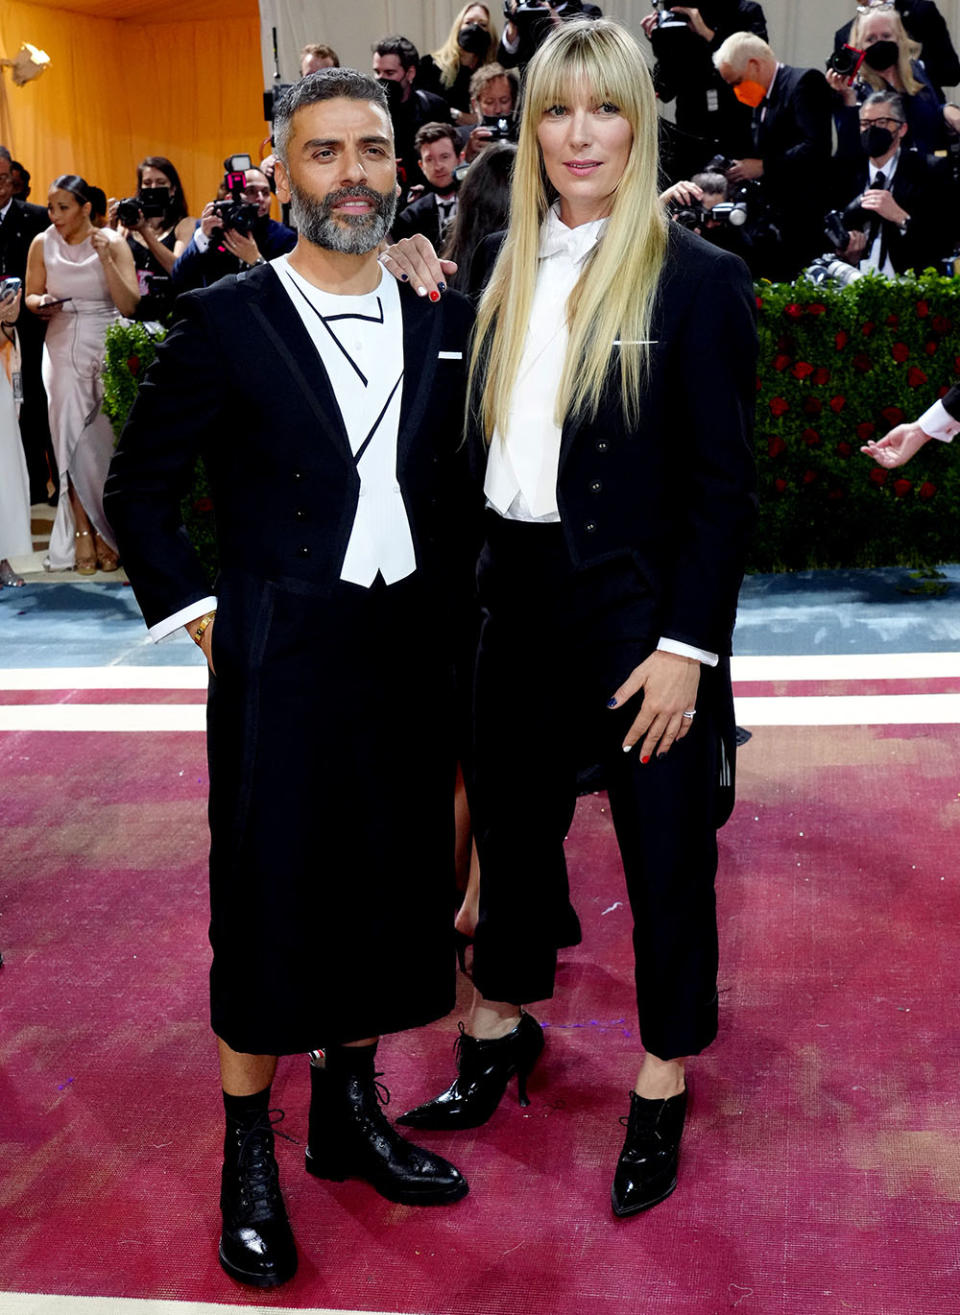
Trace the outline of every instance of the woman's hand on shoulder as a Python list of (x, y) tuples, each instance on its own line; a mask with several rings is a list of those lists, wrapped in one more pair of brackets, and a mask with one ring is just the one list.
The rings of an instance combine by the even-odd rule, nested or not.
[(439, 258), (431, 242), (422, 234), (416, 234), (403, 239), (382, 251), (379, 259), (385, 270), (399, 281), (409, 282), (420, 297), (429, 297), (431, 301), (438, 301), (442, 292), (446, 290), (446, 280), (457, 272), (457, 263)]
[(109, 228), (93, 229), (91, 236), (91, 243), (101, 261), (112, 259), (114, 252), (114, 243), (121, 239)]
[(683, 715), (695, 711), (700, 675), (700, 662), (696, 659), (656, 649), (631, 674), (616, 692), (608, 705), (612, 708), (619, 707), (639, 691), (643, 691), (642, 705), (623, 742), (623, 749), (625, 753), (642, 741), (639, 751), (642, 763), (647, 764), (654, 753), (662, 757), (676, 740), (683, 738), (692, 729), (693, 717)]

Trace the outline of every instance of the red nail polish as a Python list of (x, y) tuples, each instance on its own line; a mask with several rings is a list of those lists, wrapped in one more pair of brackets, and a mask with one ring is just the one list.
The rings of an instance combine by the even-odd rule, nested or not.
[(650, 756), (648, 755), (641, 758), (641, 764), (648, 764), (650, 760)]
[(436, 303), (440, 298), (440, 294), (437, 290), (430, 292), (429, 297), (430, 301)]

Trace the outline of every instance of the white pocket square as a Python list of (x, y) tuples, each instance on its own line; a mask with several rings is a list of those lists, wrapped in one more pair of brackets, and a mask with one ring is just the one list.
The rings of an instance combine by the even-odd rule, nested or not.
[(459, 351), (440, 351), (438, 354), (438, 359), (443, 360), (463, 360), (463, 353)]
[(660, 340), (627, 340), (615, 339), (612, 345), (656, 345)]

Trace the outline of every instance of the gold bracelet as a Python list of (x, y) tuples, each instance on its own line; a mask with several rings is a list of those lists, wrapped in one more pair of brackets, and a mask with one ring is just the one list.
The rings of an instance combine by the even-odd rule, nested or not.
[(192, 637), (197, 645), (201, 646), (204, 633), (215, 616), (215, 612), (211, 611), (206, 614), (201, 620), (194, 631)]

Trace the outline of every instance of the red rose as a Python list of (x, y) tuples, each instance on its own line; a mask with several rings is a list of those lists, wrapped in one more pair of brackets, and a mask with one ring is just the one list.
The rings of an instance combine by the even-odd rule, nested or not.
[(845, 407), (846, 401), (845, 396), (839, 395), (831, 398), (829, 405), (834, 412), (838, 414)]
[(806, 308), (806, 313), (812, 315), (820, 315), (825, 313), (827, 308), (823, 303), (811, 303)]
[(777, 478), (774, 482), (774, 486), (777, 492), (782, 494), (787, 488), (787, 481), (782, 478)]
[(910, 491), (912, 484), (910, 480), (905, 478), (899, 478), (894, 482), (893, 487), (894, 495), (898, 498), (902, 498)]
[(869, 357), (864, 353), (857, 353), (853, 359), (853, 363), (854, 367), (858, 372), (863, 373), (869, 372), (872, 368), (872, 363)]
[(937, 395), (938, 399), (942, 399), (950, 390), (947, 385), (942, 385), (938, 390)]
[(924, 350), (928, 356), (932, 356), (936, 353), (938, 346), (936, 341), (931, 340), (926, 343)]
[(904, 416), (903, 410), (896, 406), (888, 406), (882, 410), (881, 414), (883, 418), (891, 427), (902, 423)]
[(800, 361), (793, 368), (792, 373), (798, 380), (802, 380), (814, 373), (815, 368), (810, 362)]
[(762, 308), (764, 303), (762, 297), (758, 295), (755, 300), (756, 300), (756, 306), (758, 310)]
[(960, 356), (956, 356), (954, 360), (954, 369), (956, 374), (960, 375)]
[(756, 382), (756, 391), (759, 392), (762, 390), (763, 385), (761, 377), (757, 375)]
[(789, 355), (780, 353), (774, 359), (773, 364), (773, 368), (779, 372), (782, 372), (790, 363), (791, 359)]
[(787, 445), (781, 437), (777, 436), (770, 436), (768, 439), (768, 455), (774, 459), (781, 455), (786, 449)]
[(806, 486), (816, 481), (818, 477), (817, 472), (807, 468), (803, 475), (803, 482)]
[(875, 323), (867, 320), (861, 328), (861, 332), (864, 337), (870, 337), (875, 328)]
[(130, 373), (134, 376), (138, 373), (140, 366), (140, 358), (136, 355), (131, 355), (127, 361), (127, 366)]
[(876, 466), (869, 472), (869, 479), (876, 484), (880, 485), (884, 484), (887, 480), (889, 472), (885, 469)]
[(828, 492), (827, 497), (829, 501), (838, 501), (842, 499), (844, 495), (843, 490), (839, 488), (833, 488)]
[(948, 333), (952, 327), (952, 321), (943, 315), (938, 315), (933, 318), (932, 325), (934, 332), (941, 334)]
[(896, 313), (892, 313), (887, 317), (886, 324), (891, 327), (897, 327), (899, 324), (899, 317)]
[(819, 415), (824, 407), (819, 397), (809, 396), (804, 399), (803, 406), (804, 413), (808, 415)]
[(790, 303), (784, 307), (784, 314), (791, 318), (795, 319), (800, 318), (803, 314), (803, 309), (795, 303)]
[(928, 500), (933, 497), (936, 491), (936, 485), (926, 480), (920, 487), (918, 491), (918, 496), (923, 500)]
[(817, 447), (821, 442), (821, 436), (817, 431), (811, 428), (807, 428), (802, 433), (802, 438), (809, 447)]
[(770, 411), (775, 417), (779, 417), (789, 411), (789, 405), (784, 398), (777, 396), (772, 398), (769, 404)]
[(898, 341), (891, 347), (891, 354), (894, 360), (899, 363), (905, 362), (908, 358), (910, 354), (910, 350), (906, 343)]
[(919, 318), (924, 318), (928, 316), (929, 312), (929, 306), (926, 300), (921, 300), (916, 303), (916, 313)]
[(196, 512), (208, 512), (212, 510), (213, 504), (210, 498), (205, 497), (194, 500), (193, 507)]
[(916, 367), (911, 367), (907, 375), (907, 383), (912, 389), (920, 386), (928, 381), (928, 376), (920, 369)]
[(865, 442), (871, 438), (875, 431), (875, 424), (872, 422), (863, 422), (856, 426), (856, 436), (861, 442)]
[(825, 367), (817, 367), (813, 376), (813, 383), (818, 386), (825, 386), (830, 380), (830, 371)]
[(848, 340), (848, 335), (845, 330), (840, 330), (835, 337), (835, 346), (837, 351), (842, 351)]
[(848, 457), (851, 455), (852, 449), (851, 445), (845, 441), (842, 440), (837, 443), (836, 448), (837, 453), (843, 457)]

